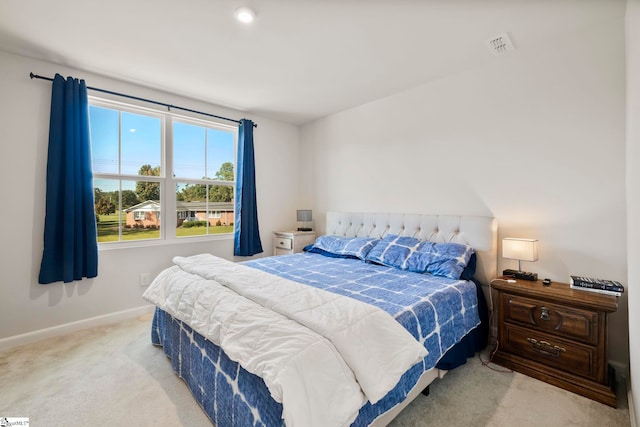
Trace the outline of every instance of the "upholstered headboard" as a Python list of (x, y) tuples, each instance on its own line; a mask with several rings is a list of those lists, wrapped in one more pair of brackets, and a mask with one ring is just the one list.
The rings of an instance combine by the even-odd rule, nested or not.
[(384, 213), (357, 213), (327, 212), (325, 234), (352, 237), (374, 237), (379, 238), (389, 234), (405, 235), (432, 242), (451, 242), (465, 244), (475, 248), (477, 256), (477, 265), (475, 277), (486, 287), (496, 275), (497, 263), (497, 220), (491, 217), (475, 216), (436, 215), (416, 214)]

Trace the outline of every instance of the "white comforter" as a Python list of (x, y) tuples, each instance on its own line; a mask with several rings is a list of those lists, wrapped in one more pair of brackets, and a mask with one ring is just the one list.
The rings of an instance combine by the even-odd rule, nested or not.
[(375, 307), (353, 299), (310, 287), (207, 254), (174, 258), (174, 266), (163, 271), (152, 283), (142, 297), (182, 321), (223, 349), (231, 359), (238, 362), (244, 369), (263, 378), (274, 400), (283, 404), (283, 417), (287, 426), (345, 426), (351, 423), (366, 400), (375, 403), (394, 387), (404, 372), (427, 355), (426, 350), (389, 314)]

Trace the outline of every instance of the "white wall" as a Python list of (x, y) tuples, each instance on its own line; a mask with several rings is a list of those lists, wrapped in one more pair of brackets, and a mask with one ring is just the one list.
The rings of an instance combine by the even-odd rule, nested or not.
[[(626, 70), (627, 86), (627, 214), (628, 239), (628, 281), (630, 289), (628, 297), (629, 307), (640, 307), (640, 166), (640, 101), (640, 0), (628, 0), (627, 4), (626, 31), (626, 54), (627, 66)], [(634, 402), (630, 402), (630, 407), (637, 418), (640, 414), (640, 342), (640, 314), (637, 310), (629, 310), (629, 335), (631, 386)]]
[[(303, 171), (307, 172), (304, 183), (316, 197), (314, 210), (322, 224), (321, 214), (327, 210), (378, 211), (492, 215), (499, 220), (499, 237), (530, 237), (540, 239), (540, 260), (522, 266), (552, 280), (567, 282), (571, 273), (617, 280), (626, 283), (625, 146), (624, 10), (614, 16), (594, 18), (593, 24), (543, 46), (519, 46), (517, 50), (486, 65), (310, 123), (301, 129)], [(619, 311), (611, 317), (610, 358), (626, 365), (628, 361), (627, 324), (627, 295), (621, 297)], [(517, 267), (517, 262), (499, 259), (499, 270)]]
[(0, 216), (0, 303), (0, 339), (147, 305), (141, 297), (144, 288), (138, 287), (139, 273), (149, 272), (154, 276), (170, 264), (173, 256), (210, 252), (229, 259), (233, 258), (233, 239), (200, 243), (188, 243), (116, 250), (101, 250), (99, 254), (99, 274), (97, 278), (69, 284), (38, 285), (37, 281), (43, 245), (45, 186), (51, 83), (43, 80), (29, 80), (29, 72), (51, 77), (57, 72), (86, 80), (88, 85), (156, 100), (237, 119), (248, 117), (259, 125), (254, 131), (260, 232), (265, 256), (272, 253), (272, 230), (294, 227), (296, 203), (299, 148), (299, 129), (295, 126), (242, 113), (64, 67), (0, 52), (0, 91), (2, 98), (0, 105), (0, 127), (2, 134), (0, 145), (0, 180), (4, 194)]

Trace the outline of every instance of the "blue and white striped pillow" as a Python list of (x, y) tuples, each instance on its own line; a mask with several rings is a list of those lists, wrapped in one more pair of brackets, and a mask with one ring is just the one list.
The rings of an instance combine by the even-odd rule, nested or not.
[(365, 259), (368, 261), (404, 270), (415, 271), (421, 273), (425, 271), (419, 271), (413, 266), (408, 264), (408, 261), (417, 250), (422, 243), (421, 241), (412, 237), (393, 235), (390, 234), (384, 237), (369, 253)]
[(415, 259), (410, 262), (417, 264), (419, 269), (424, 268), (424, 272), (453, 279), (459, 279), (470, 259), (474, 251), (470, 246), (456, 243), (443, 243), (423, 242), (423, 244), (411, 257)]
[(422, 241), (412, 237), (393, 235), (387, 235), (367, 255), (366, 260), (380, 264), (405, 270), (421, 273), (426, 273), (455, 279), (459, 279), (470, 258), (474, 251), (470, 246), (454, 243), (437, 243)]
[(357, 258), (364, 260), (369, 252), (380, 240), (375, 238), (353, 237), (347, 237), (327, 235), (318, 237), (308, 252), (324, 253), (331, 255), (336, 255), (342, 257), (350, 257)]

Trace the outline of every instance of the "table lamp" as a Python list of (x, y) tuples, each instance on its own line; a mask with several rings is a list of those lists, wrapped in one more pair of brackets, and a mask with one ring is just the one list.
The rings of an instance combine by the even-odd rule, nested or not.
[(298, 226), (297, 231), (312, 231), (312, 210), (297, 210), (297, 218)]
[(507, 269), (503, 271), (503, 275), (508, 276), (513, 276), (518, 279), (536, 281), (537, 279), (537, 273), (523, 272), (521, 266), (521, 262), (526, 261), (533, 262), (538, 260), (538, 239), (504, 238), (502, 242), (502, 258), (518, 260), (518, 270)]

